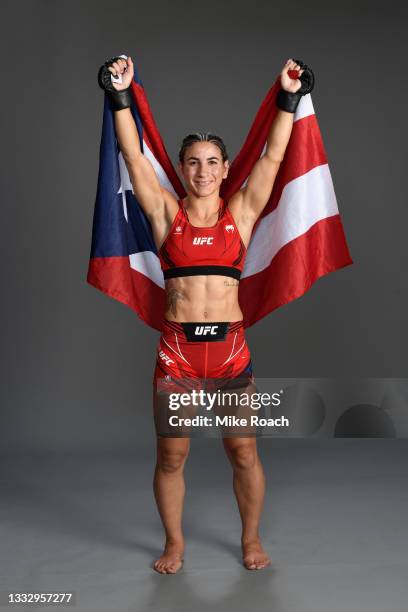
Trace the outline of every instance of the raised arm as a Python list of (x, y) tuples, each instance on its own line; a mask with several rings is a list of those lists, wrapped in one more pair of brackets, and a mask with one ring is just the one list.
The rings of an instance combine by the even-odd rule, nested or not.
[[(155, 171), (150, 161), (142, 154), (139, 137), (134, 119), (130, 109), (131, 99), (130, 87), (133, 79), (134, 67), (130, 55), (126, 60), (122, 58), (113, 58), (104, 64), (99, 71), (98, 80), (102, 88), (109, 94), (114, 112), (115, 131), (121, 152), (128, 170), (134, 193), (148, 217), (152, 220), (160, 221), (165, 216), (165, 196), (168, 192), (161, 187)], [(121, 76), (122, 83), (111, 82), (111, 74), (115, 77)]]
[(161, 187), (155, 171), (150, 161), (141, 151), (139, 137), (134, 119), (129, 108), (114, 111), (115, 130), (118, 142), (128, 171), (134, 194), (145, 212), (150, 217), (163, 212), (164, 204), (164, 199)]
[[(302, 62), (297, 63), (295, 60), (289, 59), (284, 66), (281, 72), (281, 88), (277, 98), (278, 111), (269, 131), (265, 152), (253, 167), (248, 179), (247, 184), (241, 191), (242, 197), (236, 199), (238, 209), (235, 213), (253, 223), (259, 216), (269, 200), (278, 170), (283, 159), (290, 137), (293, 125), (294, 113), (301, 96), (312, 89), (314, 80), (312, 71)], [(294, 79), (289, 75), (289, 71), (297, 71), (299, 78), (306, 70), (308, 74), (302, 79), (298, 78)]]
[(266, 148), (265, 152), (259, 160), (255, 163), (249, 176), (246, 187), (243, 190), (243, 207), (247, 209), (247, 213), (257, 218), (265, 207), (270, 197), (278, 170), (283, 159), (292, 130), (293, 124), (293, 114), (279, 109), (268, 134)]

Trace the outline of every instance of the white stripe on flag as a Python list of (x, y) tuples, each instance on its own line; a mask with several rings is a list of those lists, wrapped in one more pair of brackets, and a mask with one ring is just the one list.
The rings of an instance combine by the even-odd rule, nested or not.
[(130, 179), (126, 165), (123, 156), (120, 151), (118, 156), (119, 162), (119, 167), (121, 180), (121, 184), (118, 193), (123, 193), (128, 190), (132, 191), (132, 187)]
[(178, 196), (174, 189), (163, 168), (154, 156), (145, 142), (143, 140), (144, 155), (149, 159), (152, 164), (161, 185), (163, 187), (169, 191), (178, 199)]
[(164, 289), (165, 287), (163, 274), (158, 256), (151, 251), (143, 251), (145, 252), (134, 253), (129, 255), (130, 267), (146, 276), (158, 286)]
[(119, 152), (118, 161), (119, 159), (119, 167), (121, 183), (117, 194), (122, 194), (122, 199), (123, 213), (127, 222), (128, 222), (126, 195), (125, 195), (127, 190), (133, 191), (128, 172), (124, 159), (121, 152)]
[(307, 94), (302, 97), (296, 110), (294, 118), (294, 122), (307, 116), (315, 114), (315, 113), (311, 97), (311, 94)]
[(277, 208), (261, 219), (251, 239), (247, 254), (243, 272), (241, 278), (247, 277), (257, 273), (269, 266), (276, 253), (286, 244), (305, 233), (312, 226), (317, 222), (328, 217), (338, 214), (338, 208), (330, 172), (327, 164), (323, 164), (288, 183), (283, 190)]

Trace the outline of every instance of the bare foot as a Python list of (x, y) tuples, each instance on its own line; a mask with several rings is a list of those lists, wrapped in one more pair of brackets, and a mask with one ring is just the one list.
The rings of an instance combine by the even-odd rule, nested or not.
[(252, 570), (256, 570), (264, 568), (270, 565), (271, 563), (270, 559), (263, 549), (259, 538), (250, 541), (242, 542), (243, 559), (243, 563), (246, 569)]
[(156, 571), (163, 574), (169, 573), (174, 575), (183, 565), (184, 544), (181, 542), (166, 542), (165, 548), (163, 554), (155, 562), (153, 566)]

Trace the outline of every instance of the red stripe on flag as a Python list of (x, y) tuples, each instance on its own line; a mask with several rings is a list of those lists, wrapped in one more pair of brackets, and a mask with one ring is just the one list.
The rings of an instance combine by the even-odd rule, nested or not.
[(306, 233), (290, 242), (280, 249), (269, 266), (257, 274), (241, 279), (239, 289), (239, 302), (244, 313), (244, 326), (248, 327), (275, 309), (303, 295), (312, 285), (316, 280), (324, 275), (353, 263), (348, 250), (342, 225), (340, 215), (334, 215), (318, 222), (309, 229)]
[(284, 188), (288, 183), (307, 173), (316, 167), (327, 163), (327, 158), (317, 120), (315, 115), (310, 115), (299, 120), (294, 123), (290, 139), (282, 162), (277, 175), (269, 202), (263, 210), (261, 215), (257, 222), (277, 207)]
[(160, 332), (163, 327), (163, 321), (165, 309), (165, 291), (146, 276), (129, 267), (129, 257), (97, 257), (90, 260), (88, 269), (87, 282), (111, 297), (130, 307), (146, 323)]

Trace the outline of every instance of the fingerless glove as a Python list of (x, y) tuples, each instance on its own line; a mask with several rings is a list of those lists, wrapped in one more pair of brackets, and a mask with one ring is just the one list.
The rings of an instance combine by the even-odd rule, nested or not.
[(294, 93), (280, 89), (277, 95), (276, 104), (279, 108), (287, 112), (295, 113), (301, 97), (311, 92), (314, 86), (314, 75), (312, 70), (305, 63), (300, 60), (294, 60), (300, 67), (303, 71), (299, 78), (301, 82), (301, 86), (299, 90)]
[(108, 68), (121, 57), (113, 57), (105, 62), (100, 68), (98, 72), (98, 85), (108, 94), (113, 110), (116, 111), (131, 107), (132, 101), (132, 97), (130, 87), (119, 91), (114, 88), (111, 79), (111, 73)]

